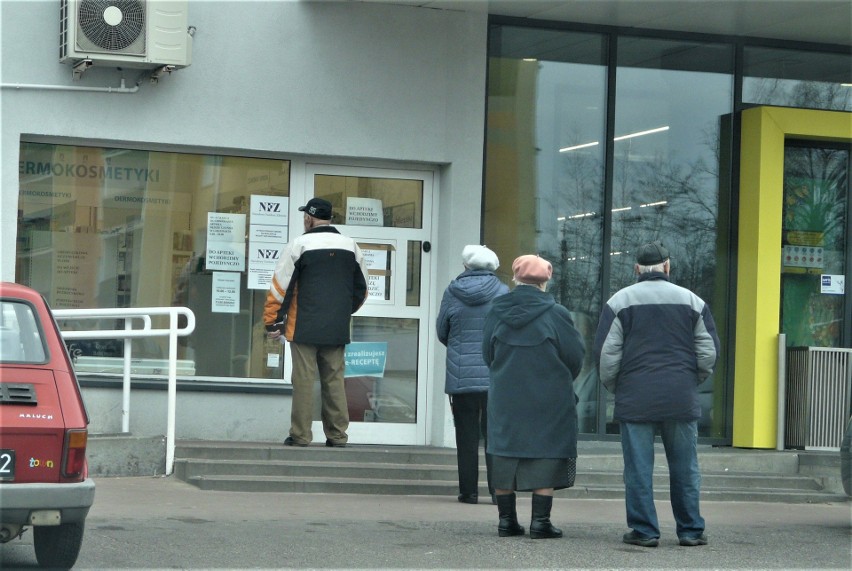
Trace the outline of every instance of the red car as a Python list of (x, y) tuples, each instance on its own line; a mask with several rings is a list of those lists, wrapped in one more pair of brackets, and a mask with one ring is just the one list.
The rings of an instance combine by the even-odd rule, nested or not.
[(85, 519), (94, 500), (95, 484), (88, 476), (86, 453), (89, 420), (70, 358), (46, 300), (36, 291), (17, 284), (2, 282), (0, 286), (0, 543), (5, 543), (21, 536), (27, 528), (32, 527), (36, 559), (42, 567), (71, 568), (76, 561), (82, 543)]

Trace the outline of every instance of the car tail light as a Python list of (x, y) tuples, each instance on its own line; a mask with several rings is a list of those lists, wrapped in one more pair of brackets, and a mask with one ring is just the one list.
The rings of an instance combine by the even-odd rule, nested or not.
[(84, 474), (86, 459), (87, 433), (87, 429), (74, 429), (66, 431), (64, 448), (63, 452), (62, 475), (65, 478), (79, 478)]

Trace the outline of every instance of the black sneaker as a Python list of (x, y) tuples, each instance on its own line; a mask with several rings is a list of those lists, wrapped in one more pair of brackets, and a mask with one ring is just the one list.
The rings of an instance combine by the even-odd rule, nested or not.
[(629, 544), (645, 547), (657, 547), (659, 543), (658, 538), (644, 537), (640, 536), (635, 531), (631, 531), (623, 535), (623, 542)]
[(684, 546), (698, 546), (707, 545), (708, 541), (707, 537), (702, 533), (699, 537), (683, 537), (679, 539), (679, 545)]
[(340, 447), (342, 448), (347, 446), (346, 442), (336, 442), (332, 441), (329, 439), (327, 439), (325, 445), (327, 447)]
[(286, 446), (308, 447), (308, 443), (301, 443), (294, 440), (292, 436), (288, 436), (284, 441), (283, 444)]

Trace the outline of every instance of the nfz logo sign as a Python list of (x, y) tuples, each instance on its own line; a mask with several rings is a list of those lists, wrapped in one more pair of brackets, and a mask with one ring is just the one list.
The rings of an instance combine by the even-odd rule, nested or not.
[(279, 260), (280, 250), (276, 249), (264, 248), (258, 248), (256, 251), (258, 259), (263, 260)]
[(259, 201), (259, 209), (261, 213), (281, 213), (281, 204), (278, 202), (269, 202)]

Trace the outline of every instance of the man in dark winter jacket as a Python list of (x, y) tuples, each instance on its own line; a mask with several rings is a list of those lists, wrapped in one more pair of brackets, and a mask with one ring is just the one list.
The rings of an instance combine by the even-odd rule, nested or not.
[[(443, 295), (436, 326), (438, 340), (447, 347), (445, 391), (449, 396), (455, 427), (459, 484), (460, 493), (458, 497), (459, 502), (474, 504), (478, 503), (479, 446), (480, 438), (487, 434), (487, 394), (489, 383), (489, 371), (482, 358), (482, 331), (485, 318), (495, 297), (508, 293), (508, 287), (497, 278), (494, 272), (499, 266), (498, 256), (485, 246), (469, 245), (463, 249), (462, 258), (465, 271), (449, 284)], [(486, 452), (486, 466), (489, 492), (493, 495), (491, 480), (491, 456)]]
[(706, 545), (705, 524), (699, 510), (700, 474), (697, 457), (697, 424), (701, 414), (697, 386), (713, 372), (719, 354), (720, 344), (709, 306), (695, 294), (669, 282), (670, 262), (668, 250), (658, 241), (639, 247), (635, 269), (639, 282), (617, 292), (603, 308), (595, 340), (595, 355), (598, 362), (601, 382), (615, 397), (614, 420), (619, 421), (624, 461), (624, 474), (627, 523), (631, 530), (622, 537), (625, 543), (647, 547), (657, 547), (660, 533), (653, 497), (654, 440), (656, 431), (660, 433), (667, 457), (671, 484), (671, 501), (680, 546)]
[(343, 235), (331, 225), (332, 206), (326, 199), (312, 198), (302, 208), (305, 233), (290, 242), (282, 253), (276, 266), (264, 308), (263, 317), (268, 337), (276, 339), (283, 335), (289, 342), (293, 361), (292, 380), (293, 388), (290, 432), (283, 444), (289, 446), (308, 446), (312, 439), (313, 388), (316, 378), (320, 378), (322, 399), (321, 416), (327, 447), (343, 447), (347, 444), (349, 420), (344, 381), (344, 348), (350, 341), (350, 316), (367, 300), (367, 265), (360, 249), (354, 240)]

